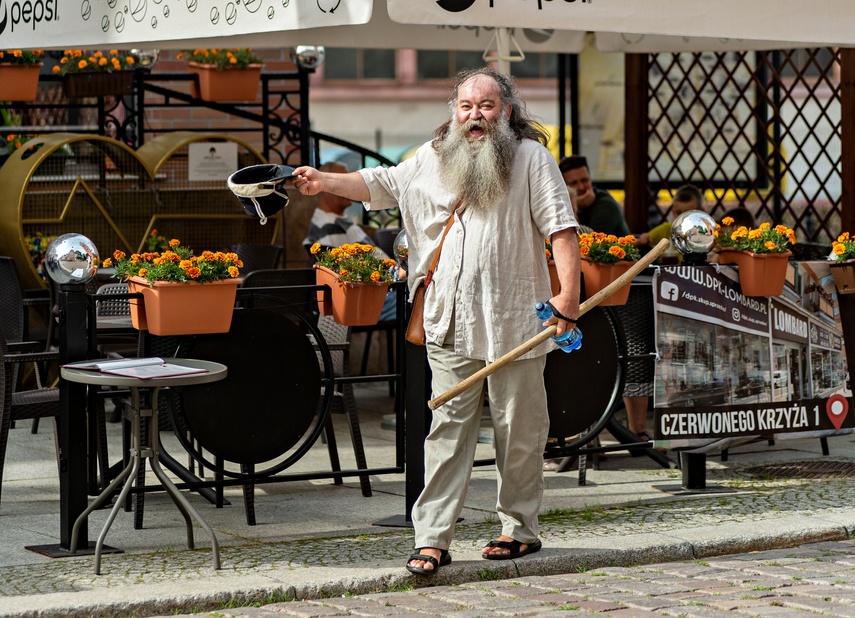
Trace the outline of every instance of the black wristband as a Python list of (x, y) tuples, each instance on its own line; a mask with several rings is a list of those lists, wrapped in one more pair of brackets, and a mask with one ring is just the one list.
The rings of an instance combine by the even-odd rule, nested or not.
[(567, 317), (562, 314), (548, 301), (544, 304), (551, 309), (553, 315), (561, 320), (571, 323), (576, 324), (578, 320)]

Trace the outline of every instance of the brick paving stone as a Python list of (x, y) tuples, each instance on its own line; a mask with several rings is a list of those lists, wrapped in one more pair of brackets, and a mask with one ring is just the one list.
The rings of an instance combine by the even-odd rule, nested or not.
[(419, 611), (425, 610), (429, 612), (435, 612), (454, 611), (455, 605), (439, 599), (426, 597), (418, 594), (400, 594), (396, 593), (384, 595), (376, 595), (378, 601), (400, 610), (407, 609)]
[(802, 610), (791, 608), (776, 606), (768, 606), (757, 612), (751, 608), (744, 610), (737, 610), (737, 612), (746, 615), (755, 616), (759, 618), (809, 618), (817, 616), (812, 612), (806, 612)]
[(360, 615), (388, 615), (394, 613), (395, 608), (387, 606), (383, 604), (360, 597), (333, 597), (314, 602), (315, 603)]
[(681, 617), (716, 618), (733, 618), (733, 614), (728, 611), (706, 606), (685, 605), (687, 606), (666, 608), (660, 610), (663, 615), (677, 616)]
[(623, 605), (610, 602), (582, 599), (573, 605), (577, 605), (580, 609), (595, 612), (607, 612), (624, 607)]
[[(581, 582), (575, 579), (569, 579), (563, 576), (528, 576), (512, 581), (521, 585), (544, 590), (554, 590), (567, 591), (583, 589), (587, 588), (587, 584)], [(507, 586), (507, 582), (491, 582), (498, 584), (503, 583)]]
[(788, 590), (793, 596), (803, 596), (820, 598), (829, 597), (845, 602), (855, 603), (855, 590), (846, 587), (827, 585), (818, 585), (808, 583), (791, 586)]
[(628, 594), (613, 594), (609, 595), (591, 594), (590, 599), (610, 602), (624, 605), (630, 608), (653, 610), (676, 605), (680, 605), (680, 601), (665, 596), (651, 597)]
[(303, 601), (296, 602), (290, 602), (273, 604), (272, 607), (282, 614), (289, 616), (294, 616), (300, 618), (330, 618), (334, 616), (350, 615), (337, 608), (323, 606)]
[(575, 596), (562, 593), (543, 593), (542, 592), (529, 596), (524, 596), (525, 600), (545, 604), (553, 605), (574, 604), (578, 604), (582, 598), (578, 596)]
[(622, 581), (612, 583), (612, 586), (624, 592), (633, 592), (644, 595), (656, 596), (681, 592), (688, 592), (693, 589), (688, 587), (659, 584), (648, 581), (620, 580)]
[(606, 615), (610, 618), (651, 618), (651, 611), (628, 607), (629, 608), (620, 609), (612, 611)]
[(828, 614), (838, 616), (855, 616), (855, 606), (825, 601), (826, 600), (818, 599), (799, 597), (791, 597), (786, 599), (782, 599), (781, 602), (785, 607), (810, 610), (817, 613)]

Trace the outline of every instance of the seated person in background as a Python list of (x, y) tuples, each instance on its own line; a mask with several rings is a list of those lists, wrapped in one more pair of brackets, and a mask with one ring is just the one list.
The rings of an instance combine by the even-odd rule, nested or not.
[[(720, 221), (723, 231), (726, 227), (729, 232), (731, 232), (742, 226), (749, 228), (755, 227), (755, 221), (753, 216), (749, 210), (744, 207), (736, 207), (725, 212)], [(733, 219), (732, 223), (726, 226), (722, 223), (726, 218)]]
[[(320, 244), (323, 248), (336, 247), (346, 244), (358, 243), (376, 246), (372, 240), (358, 224), (345, 215), (345, 210), (352, 204), (352, 200), (329, 193), (322, 192), (318, 194), (318, 202), (313, 214), (306, 237), (303, 242), (304, 247), (308, 252), (312, 245), (316, 243)], [(396, 295), (395, 291), (390, 291), (386, 297), (379, 321), (387, 321), (396, 319)], [(328, 162), (319, 167), (319, 171), (334, 173), (345, 173), (349, 171), (346, 165), (340, 162)], [(390, 257), (377, 247), (375, 253), (378, 257), (385, 258)]]
[(670, 240), (672, 221), (682, 214), (691, 210), (703, 210), (704, 202), (702, 192), (696, 187), (692, 185), (684, 185), (678, 189), (674, 196), (671, 208), (669, 214), (669, 220), (659, 224), (653, 228), (648, 232), (640, 234), (636, 241), (636, 245), (653, 247), (665, 237)]
[(567, 186), (571, 191), (576, 209), (579, 224), (590, 227), (595, 231), (618, 236), (625, 236), (629, 234), (629, 229), (624, 218), (621, 207), (613, 197), (605, 190), (596, 189), (593, 185), (586, 158), (578, 155), (564, 157), (559, 163), (559, 168)]

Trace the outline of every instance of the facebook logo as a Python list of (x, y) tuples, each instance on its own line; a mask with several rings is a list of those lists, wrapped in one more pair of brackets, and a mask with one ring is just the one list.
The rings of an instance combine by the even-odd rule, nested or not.
[(674, 302), (678, 300), (679, 296), (679, 289), (677, 285), (671, 282), (666, 281), (661, 283), (660, 293), (662, 297), (670, 301)]

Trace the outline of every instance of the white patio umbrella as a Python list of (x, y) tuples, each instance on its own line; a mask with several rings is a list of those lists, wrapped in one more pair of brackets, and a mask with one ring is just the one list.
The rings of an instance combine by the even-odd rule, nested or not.
[(791, 46), (806, 46), (819, 41), (828, 46), (847, 46), (855, 44), (855, 31), (851, 27), (855, 14), (855, 4), (848, 0), (826, 0), (820, 3), (797, 0), (720, 0), (716, 2), (702, 2), (698, 0), (597, 0), (560, 1), (548, 0), (533, 0), (525, 2), (505, 0), (388, 0), (388, 10), (392, 21), (410, 24), (442, 24), (460, 26), (488, 26), (510, 28), (562, 29), (593, 32), (715, 39), (741, 39), (745, 41), (787, 42)]
[(384, 0), (282, 0), (268, 5), (260, 0), (246, 0), (239, 4), (230, 1), (214, 0), (204, 9), (192, 0), (180, 5), (167, 5), (159, 0), (131, 0), (136, 6), (129, 14), (84, 0), (84, 11), (25, 24), (2, 20), (3, 5), (0, 3), (0, 44), (5, 48), (35, 48), (52, 49), (104, 47), (178, 49), (194, 47), (238, 47), (279, 48), (300, 45), (323, 45), (327, 47), (483, 51), (497, 49), (497, 35), (518, 56), (526, 52), (579, 52), (584, 46), (584, 31), (531, 30), (438, 24), (414, 25), (395, 23), (389, 17)]
[(488, 0), (282, 0), (243, 0), (213, 0), (203, 3), (194, 0), (172, 5), (159, 0), (130, 0), (127, 7), (83, 0), (80, 11), (34, 11), (23, 16), (9, 9), (9, 3), (0, 4), (0, 45), (4, 48), (37, 48), (104, 47), (178, 49), (192, 47), (288, 47), (300, 44), (366, 48), (475, 50), (489, 52), (505, 71), (508, 63), (528, 52), (577, 53), (584, 47), (585, 32), (596, 32), (597, 47), (602, 51), (654, 52), (665, 51), (712, 51), (855, 45), (855, 31), (847, 26), (855, 15), (855, 4), (847, 0), (825, 0), (823, 5), (796, 0), (723, 0), (715, 4), (681, 0), (611, 0), (607, 2), (539, 0), (528, 2)]

